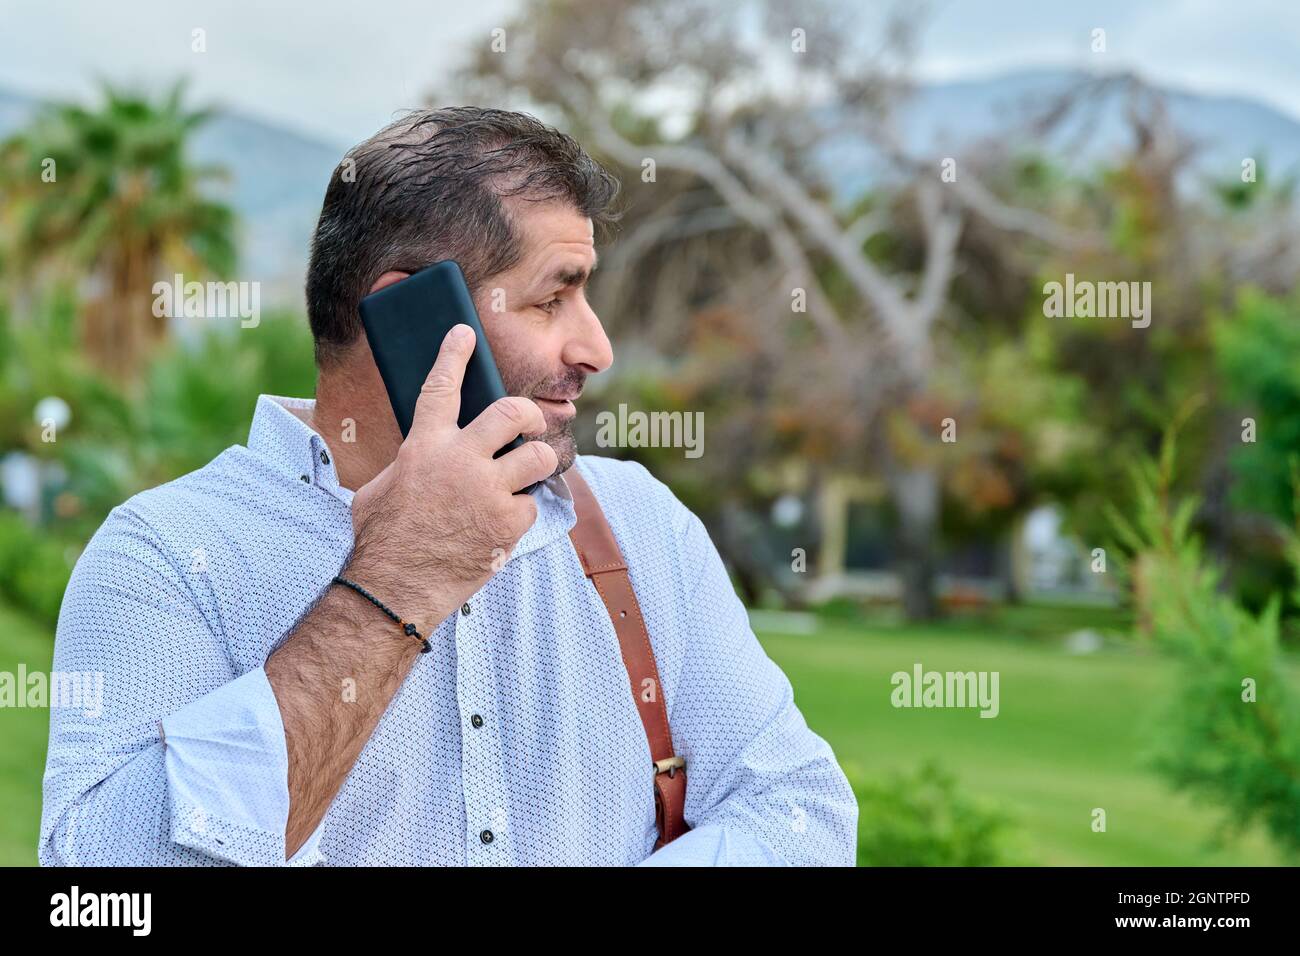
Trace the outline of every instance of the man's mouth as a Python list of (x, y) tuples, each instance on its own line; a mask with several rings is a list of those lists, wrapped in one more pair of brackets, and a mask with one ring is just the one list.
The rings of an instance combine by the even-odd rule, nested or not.
[(566, 417), (577, 413), (573, 402), (580, 396), (580, 391), (549, 396), (534, 396), (534, 399), (544, 411), (552, 411)]

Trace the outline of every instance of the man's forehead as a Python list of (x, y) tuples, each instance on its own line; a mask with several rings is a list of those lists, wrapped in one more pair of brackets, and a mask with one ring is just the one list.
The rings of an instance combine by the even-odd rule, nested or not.
[(511, 203), (510, 214), (519, 232), (529, 245), (539, 245), (549, 240), (557, 239), (594, 245), (594, 226), (592, 220), (583, 214), (572, 204), (555, 201), (541, 202), (523, 200)]
[(528, 282), (546, 281), (552, 272), (589, 272), (595, 269), (598, 257), (594, 245), (594, 227), (591, 219), (583, 215), (573, 206), (556, 203), (524, 204), (512, 212), (524, 246), (523, 254), (517, 267), (512, 270), (522, 280)]

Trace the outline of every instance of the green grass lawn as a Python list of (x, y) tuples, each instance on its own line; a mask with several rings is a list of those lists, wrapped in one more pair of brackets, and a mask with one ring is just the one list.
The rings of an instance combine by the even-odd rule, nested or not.
[[(791, 679), (796, 701), (813, 729), (828, 740), (854, 785), (897, 771), (912, 771), (930, 757), (958, 778), (963, 793), (1009, 813), (1016, 821), (1014, 849), (1023, 862), (1048, 865), (1271, 865), (1283, 863), (1262, 832), (1251, 832), (1216, 850), (1209, 845), (1219, 814), (1170, 791), (1143, 763), (1156, 709), (1176, 673), (1170, 661), (1119, 641), (1089, 655), (1069, 655), (1061, 638), (1076, 627), (1110, 628), (1123, 624), (1113, 611), (1026, 608), (926, 627), (825, 620), (814, 635), (761, 634), (764, 647)], [(999, 671), (1000, 713), (996, 718), (979, 718), (977, 710), (893, 708), (891, 674), (911, 670), (917, 661), (927, 670)], [(1091, 812), (1096, 806), (1106, 810), (1106, 833), (1093, 833)]]
[[(911, 771), (931, 757), (958, 778), (963, 793), (1006, 811), (1014, 818), (1014, 851), (1026, 862), (1050, 865), (1253, 865), (1282, 863), (1262, 833), (1253, 832), (1217, 850), (1208, 845), (1218, 814), (1174, 794), (1142, 763), (1155, 707), (1175, 674), (1170, 662), (1119, 642), (1087, 656), (1068, 655), (1059, 637), (1076, 627), (1121, 628), (1124, 621), (1112, 611), (1022, 608), (925, 627), (825, 617), (814, 635), (760, 634), (764, 646), (792, 680), (797, 702), (812, 728), (828, 740), (850, 778), (858, 785), (894, 771)], [(42, 710), (0, 709), (4, 744), (0, 751), (0, 865), (35, 864), (41, 783), (48, 733), (48, 712)], [(974, 710), (896, 709), (890, 704), (891, 675), (920, 662), (926, 670), (999, 671), (1000, 714), (985, 720)], [(51, 668), (52, 638), (47, 630), (0, 604), (0, 670), (14, 672), (21, 661), (31, 670)], [(1091, 831), (1092, 808), (1107, 810), (1107, 833)]]
[[(46, 709), (5, 708), (0, 710), (0, 820), (0, 865), (35, 865), (41, 806), (41, 784), (48, 741), (49, 713)], [(51, 632), (0, 602), (0, 670), (15, 674), (21, 661), (29, 672), (39, 670), (48, 673), (52, 664), (53, 640)]]

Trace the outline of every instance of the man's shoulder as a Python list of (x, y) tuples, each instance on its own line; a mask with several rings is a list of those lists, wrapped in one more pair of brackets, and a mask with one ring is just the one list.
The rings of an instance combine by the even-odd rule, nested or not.
[(635, 461), (583, 454), (575, 458), (575, 466), (586, 480), (616, 534), (625, 528), (635, 527), (652, 528), (680, 535), (693, 515), (668, 486), (640, 463)]
[(650, 504), (661, 507), (678, 501), (670, 488), (656, 477), (641, 463), (630, 460), (584, 454), (575, 457), (575, 465), (605, 508), (633, 503)]
[(149, 536), (160, 544), (182, 529), (211, 524), (234, 511), (255, 506), (259, 496), (265, 501), (266, 495), (265, 476), (258, 460), (245, 447), (237, 445), (228, 448), (200, 467), (169, 481), (138, 492), (111, 510), (100, 529), (100, 537), (125, 530)]

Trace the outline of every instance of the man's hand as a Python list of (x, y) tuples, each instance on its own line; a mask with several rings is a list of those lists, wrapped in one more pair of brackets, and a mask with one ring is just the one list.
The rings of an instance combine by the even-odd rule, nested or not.
[(391, 464), (356, 492), (352, 505), (356, 546), (346, 574), (365, 586), (426, 633), (484, 584), (536, 519), (536, 504), (531, 495), (515, 495), (515, 491), (551, 476), (559, 464), (555, 451), (544, 442), (530, 441), (495, 460), (492, 455), (519, 435), (539, 435), (547, 428), (542, 410), (529, 398), (505, 397), (489, 406), (463, 430), (458, 427), (461, 382), (476, 343), (472, 328), (460, 323), (445, 337), (434, 365), (423, 386), (408, 435)]

